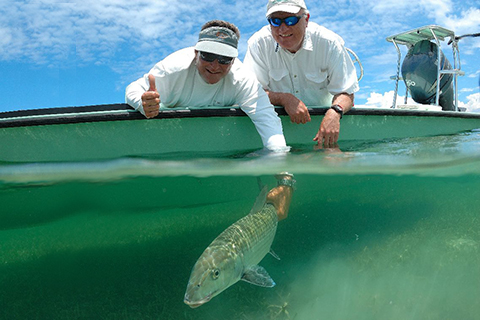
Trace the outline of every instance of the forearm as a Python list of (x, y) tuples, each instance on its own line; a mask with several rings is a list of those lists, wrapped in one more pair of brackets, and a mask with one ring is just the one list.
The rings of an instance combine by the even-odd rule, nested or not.
[(354, 104), (354, 94), (341, 93), (335, 95), (332, 100), (332, 105), (339, 105), (343, 108), (344, 114), (351, 110)]
[(294, 186), (296, 182), (291, 173), (283, 172), (275, 176), (277, 177), (278, 183), (277, 187), (271, 189), (267, 195), (266, 202), (273, 204), (277, 212), (278, 219), (279, 221), (287, 218), (292, 197), (294, 189)]
[(144, 78), (141, 78), (136, 81), (131, 83), (126, 89), (125, 100), (127, 104), (128, 104), (137, 110), (141, 112), (143, 111), (141, 95), (146, 92), (148, 88), (144, 85), (145, 81)]
[(292, 99), (296, 99), (292, 94), (288, 93), (278, 92), (274, 92), (269, 90), (265, 90), (267, 94), (272, 105), (277, 106), (283, 106), (289, 105), (292, 101)]
[(256, 128), (262, 140), (264, 147), (271, 150), (283, 150), (287, 147), (283, 133), (281, 121), (268, 99), (267, 95), (260, 91), (260, 96), (254, 104), (246, 106), (242, 106), (241, 109), (249, 116)]
[(264, 147), (271, 151), (282, 152), (288, 151), (282, 129), (281, 121), (273, 110), (267, 114), (266, 112), (262, 112), (254, 117), (251, 115), (249, 115), (254, 125), (262, 140)]
[[(326, 112), (319, 129), (316, 135), (313, 140), (317, 141), (318, 145), (322, 145), (329, 148), (334, 147), (338, 140), (340, 131), (340, 120), (342, 117), (342, 112), (338, 112), (338, 111), (330, 107)], [(354, 104), (354, 94), (341, 93), (335, 95), (332, 100), (332, 105), (339, 105), (343, 110), (343, 114), (344, 114), (351, 110)]]

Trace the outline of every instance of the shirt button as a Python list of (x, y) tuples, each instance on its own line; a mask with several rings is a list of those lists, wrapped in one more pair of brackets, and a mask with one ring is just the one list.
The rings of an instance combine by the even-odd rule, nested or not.
[(297, 78), (297, 75), (294, 75), (294, 78)]

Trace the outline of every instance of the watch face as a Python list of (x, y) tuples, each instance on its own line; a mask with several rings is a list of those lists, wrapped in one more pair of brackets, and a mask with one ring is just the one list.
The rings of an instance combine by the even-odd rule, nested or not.
[(342, 118), (343, 114), (343, 108), (341, 106), (337, 105), (334, 105), (330, 107), (335, 110), (335, 111), (341, 115)]
[(337, 105), (333, 105), (332, 107), (335, 111), (340, 112), (344, 113), (343, 112), (343, 108), (341, 106)]
[(291, 179), (283, 178), (277, 181), (277, 183), (278, 186), (288, 186), (294, 188), (295, 186), (296, 180), (292, 178)]

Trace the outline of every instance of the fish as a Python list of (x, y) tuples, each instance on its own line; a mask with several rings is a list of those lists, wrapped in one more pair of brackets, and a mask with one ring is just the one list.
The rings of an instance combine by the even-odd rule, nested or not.
[(196, 308), (208, 302), (214, 297), (241, 280), (263, 287), (273, 287), (277, 285), (264, 268), (257, 264), (270, 252), (278, 260), (280, 258), (270, 249), (275, 237), (278, 221), (277, 212), (272, 204), (266, 203), (267, 188), (265, 185), (257, 198), (254, 205), (249, 214), (234, 223), (222, 232), (205, 250), (193, 266), (183, 301), (192, 308)]

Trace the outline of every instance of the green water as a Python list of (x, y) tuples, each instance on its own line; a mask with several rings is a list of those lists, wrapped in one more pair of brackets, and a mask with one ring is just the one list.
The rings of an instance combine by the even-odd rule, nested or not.
[[(459, 135), (385, 141), (366, 141), (339, 147), (343, 151), (315, 150), (310, 146), (295, 146), (289, 155), (275, 157), (249, 153), (212, 155), (177, 154), (162, 158), (117, 159), (109, 161), (81, 163), (0, 164), (0, 319), (340, 319), (478, 319), (480, 310), (480, 132), (472, 132)], [(272, 187), (276, 184), (273, 174), (287, 170), (295, 174), (297, 185), (287, 219), (280, 222), (272, 248), (282, 260), (267, 255), (261, 262), (278, 285), (273, 288), (262, 288), (240, 281), (198, 309), (192, 309), (182, 302), (191, 269), (196, 260), (213, 239), (231, 224), (249, 212), (259, 191), (259, 181)]]

